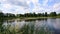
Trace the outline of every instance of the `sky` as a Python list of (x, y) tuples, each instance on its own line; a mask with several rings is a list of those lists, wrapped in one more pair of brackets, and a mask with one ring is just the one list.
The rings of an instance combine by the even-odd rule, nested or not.
[(41, 13), (48, 12), (48, 13), (52, 12), (56, 11), (54, 12), (60, 13), (60, 0), (0, 0), (0, 10), (4, 13), (9, 13), (18, 14), (31, 13), (35, 12), (36, 13)]

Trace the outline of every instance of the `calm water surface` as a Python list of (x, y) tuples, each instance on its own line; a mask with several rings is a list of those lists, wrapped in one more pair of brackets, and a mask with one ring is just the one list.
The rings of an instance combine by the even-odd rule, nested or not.
[(60, 34), (60, 18), (48, 18), (46, 19), (33, 20), (21, 20), (23, 21), (19, 20), (14, 19), (16, 20), (7, 20), (3, 21), (3, 25), (1, 25), (6, 27), (10, 25), (11, 30), (13, 28), (19, 29), (22, 28), (25, 24), (30, 26), (33, 25), (34, 25), (34, 28), (38, 30), (42, 27), (46, 30), (46, 29), (50, 31), (54, 32), (54, 34)]

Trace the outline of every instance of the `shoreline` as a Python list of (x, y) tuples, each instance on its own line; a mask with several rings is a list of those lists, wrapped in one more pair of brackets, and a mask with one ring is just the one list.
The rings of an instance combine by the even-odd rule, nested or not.
[(21, 17), (23, 18), (18, 18), (16, 19), (23, 20), (33, 20), (42, 19), (53, 18), (60, 18), (60, 17), (23, 17), (25, 18)]
[(37, 20), (42, 19), (53, 18), (60, 18), (60, 17), (21, 17), (19, 18), (11, 18), (13, 19), (8, 18), (2, 19), (5, 20)]

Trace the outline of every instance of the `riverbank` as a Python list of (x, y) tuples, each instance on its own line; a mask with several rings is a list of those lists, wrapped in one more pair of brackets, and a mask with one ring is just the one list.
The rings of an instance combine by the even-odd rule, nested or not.
[(22, 18), (18, 18), (16, 19), (25, 20), (31, 20), (42, 19), (53, 18), (60, 18), (60, 17), (20, 17)]
[(59, 16), (55, 17), (57, 16), (53, 17), (25, 17), (13, 18), (4, 18), (0, 19), (0, 20), (4, 19), (2, 20), (37, 20), (38, 18), (38, 20), (42, 19), (53, 18), (60, 18)]

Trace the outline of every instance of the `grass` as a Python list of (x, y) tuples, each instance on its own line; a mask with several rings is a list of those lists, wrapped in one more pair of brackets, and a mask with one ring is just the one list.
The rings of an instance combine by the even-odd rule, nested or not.
[[(53, 32), (48, 30), (50, 29), (47, 28), (47, 27), (35, 28), (35, 23), (28, 23), (30, 24), (26, 24), (19, 29), (14, 28), (13, 27), (11, 31), (10, 26), (12, 26), (8, 24), (7, 27), (3, 26), (0, 25), (1, 26), (0, 29), (0, 34), (53, 34)], [(44, 28), (45, 28), (45, 29), (44, 30)]]

